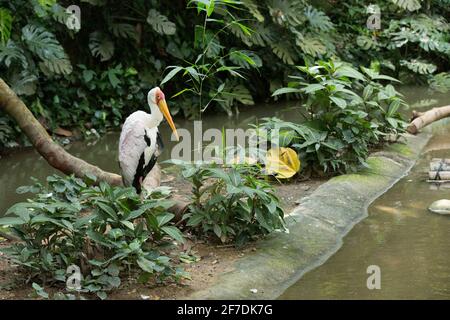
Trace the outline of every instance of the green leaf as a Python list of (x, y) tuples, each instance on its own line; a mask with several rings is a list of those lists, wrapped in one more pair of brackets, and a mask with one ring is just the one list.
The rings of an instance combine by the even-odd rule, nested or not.
[(22, 28), (22, 39), (27, 45), (30, 50), (39, 56), (43, 61), (55, 59), (63, 59), (66, 57), (65, 52), (63, 48), (57, 40), (54, 34), (41, 27), (29, 24)]
[(282, 94), (293, 93), (297, 93), (301, 92), (301, 89), (295, 88), (291, 88), (285, 87), (287, 88), (281, 88), (276, 90), (272, 95), (273, 96), (281, 95)]
[(344, 109), (345, 109), (347, 105), (347, 103), (344, 99), (332, 96), (331, 95), (330, 100), (332, 100), (339, 108)]
[(174, 22), (169, 21), (167, 17), (158, 12), (158, 11), (154, 9), (150, 9), (147, 16), (147, 23), (152, 26), (153, 29), (158, 33), (162, 35), (171, 35), (175, 34), (176, 30), (176, 26)]
[(142, 270), (149, 273), (153, 273), (156, 265), (154, 262), (147, 259), (143, 257), (139, 257), (136, 262)]
[(158, 222), (158, 227), (164, 226), (166, 224), (170, 221), (175, 217), (175, 215), (171, 213), (164, 213), (166, 214), (159, 215), (156, 217)]
[(6, 9), (2, 8), (0, 8), (0, 40), (3, 45), (5, 45), (10, 38), (13, 19), (13, 18), (10, 11)]
[(124, 225), (131, 230), (134, 230), (134, 224), (132, 222), (128, 221), (120, 221), (120, 223)]
[(94, 57), (99, 57), (102, 61), (106, 61), (111, 59), (114, 53), (114, 44), (111, 39), (107, 35), (99, 31), (97, 31), (90, 34), (89, 39), (89, 47), (91, 52)]
[(113, 219), (116, 220), (118, 219), (118, 217), (114, 209), (107, 205), (101, 202), (97, 202), (96, 205), (105, 213)]
[(344, 65), (340, 67), (334, 72), (334, 76), (337, 77), (345, 77), (357, 79), (363, 81), (365, 81), (366, 80), (363, 74), (353, 68), (349, 66)]
[(184, 69), (185, 68), (183, 68), (179, 66), (172, 66), (167, 68), (172, 68), (172, 69), (164, 78), (161, 82), (160, 85), (161, 86), (170, 80), (179, 72)]
[(165, 226), (161, 228), (161, 230), (175, 240), (179, 242), (184, 243), (185, 241), (181, 232), (179, 229), (173, 226)]
[(22, 225), (26, 223), (23, 219), (16, 217), (2, 217), (4, 218), (0, 218), (0, 225)]

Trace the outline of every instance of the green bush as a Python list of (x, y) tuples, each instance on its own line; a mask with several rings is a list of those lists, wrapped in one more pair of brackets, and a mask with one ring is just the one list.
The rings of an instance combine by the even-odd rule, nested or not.
[(287, 94), (299, 94), (305, 102), (301, 112), (303, 124), (285, 122), (274, 119), (267, 119), (259, 126), (268, 129), (278, 128), (281, 132), (282, 140), (282, 146), (291, 146), (298, 152), (304, 164), (319, 168), (325, 171), (344, 171), (355, 170), (360, 164), (364, 165), (370, 147), (382, 143), (386, 136), (397, 138), (398, 134), (405, 131), (406, 125), (398, 109), (408, 106), (391, 84), (383, 85), (382, 81), (390, 82), (398, 80), (391, 77), (379, 74), (377, 70), (362, 67), (363, 74), (352, 67), (341, 62), (325, 61), (319, 61), (316, 65), (298, 67), (299, 75), (291, 76), (293, 80), (288, 87), (275, 90), (274, 95)]
[(278, 229), (285, 230), (284, 213), (270, 183), (258, 177), (255, 168), (244, 165), (238, 165), (227, 168), (220, 167), (213, 164), (178, 164), (183, 166), (182, 176), (192, 183), (192, 203), (189, 208), (189, 212), (184, 217), (187, 227), (193, 229), (196, 234), (203, 237), (217, 239), (224, 243), (235, 240), (236, 245), (241, 245), (261, 235), (265, 235)]
[(74, 177), (62, 178), (56, 175), (48, 177), (48, 188), (37, 182), (32, 186), (19, 188), (18, 192), (36, 192), (35, 198), (26, 202), (17, 203), (8, 210), (5, 217), (0, 218), (0, 225), (8, 225), (13, 233), (22, 240), (3, 250), (13, 263), (22, 267), (30, 279), (38, 279), (43, 283), (63, 287), (68, 277), (66, 273), (69, 266), (76, 265), (81, 269), (84, 277), (81, 283), (82, 292), (95, 293), (101, 298), (106, 298), (106, 292), (119, 287), (121, 283), (120, 275), (136, 267), (142, 274), (142, 279), (147, 279), (151, 276), (156, 276), (160, 281), (167, 278), (178, 279), (186, 275), (181, 269), (173, 265), (169, 257), (161, 253), (158, 246), (165, 238), (183, 242), (182, 233), (171, 222), (174, 216), (166, 210), (174, 204), (167, 199), (170, 190), (163, 188), (157, 189), (142, 201), (133, 188), (112, 187), (104, 183), (97, 186), (90, 186), (82, 180)]

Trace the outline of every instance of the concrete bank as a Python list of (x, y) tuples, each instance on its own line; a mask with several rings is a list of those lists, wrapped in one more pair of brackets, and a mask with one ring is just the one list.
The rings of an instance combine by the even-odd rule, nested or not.
[(352, 228), (356, 224), (368, 215), (367, 208), (373, 201), (409, 172), (431, 135), (423, 133), (417, 136), (408, 135), (400, 142), (388, 146), (382, 151), (372, 154), (368, 160), (369, 167), (355, 174), (349, 174), (336, 177), (323, 184), (308, 197), (302, 199), (301, 204), (295, 208), (287, 219), (289, 233), (275, 233), (258, 244), (257, 251), (239, 259), (235, 264), (235, 269), (219, 276), (217, 281), (206, 289), (194, 293), (185, 298), (192, 299), (275, 299), (306, 272), (322, 264), (342, 246), (342, 239)]

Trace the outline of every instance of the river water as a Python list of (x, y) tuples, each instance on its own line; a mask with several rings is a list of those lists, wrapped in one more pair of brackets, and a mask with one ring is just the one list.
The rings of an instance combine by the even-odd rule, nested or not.
[[(284, 292), (280, 299), (450, 299), (450, 216), (443, 216), (429, 212), (427, 208), (433, 201), (450, 197), (450, 186), (438, 188), (426, 182), (430, 160), (434, 158), (450, 158), (450, 121), (445, 128), (435, 135), (430, 141), (422, 157), (409, 174), (373, 203), (368, 210), (369, 216), (354, 227), (344, 239), (344, 244), (334, 255), (321, 266), (304, 275), (299, 281)], [(374, 264), (380, 268), (381, 289), (367, 289), (367, 267)]]
[[(327, 299), (340, 298), (348, 299), (433, 298), (450, 298), (450, 218), (429, 213), (426, 208), (432, 201), (443, 198), (450, 198), (450, 189), (434, 190), (423, 180), (431, 157), (450, 157), (450, 123), (434, 136), (429, 146), (430, 152), (426, 153), (414, 168), (411, 173), (369, 207), (369, 217), (357, 225), (353, 229), (345, 238), (343, 247), (323, 265), (308, 273), (282, 295), (280, 299), (310, 299), (323, 298)], [(46, 163), (33, 149), (29, 148), (21, 150), (0, 158), (0, 216), (14, 203), (25, 200), (27, 196), (15, 194), (16, 187), (33, 183), (29, 178), (34, 177), (42, 181), (49, 175), (57, 172)], [(246, 128), (262, 117), (275, 116), (292, 121), (300, 119), (297, 108), (299, 103), (289, 102), (284, 104), (260, 105), (248, 108), (237, 116), (229, 118), (221, 114), (205, 117), (203, 121), (203, 130), (210, 128)], [(69, 152), (108, 171), (119, 172), (117, 160), (118, 132), (107, 134), (94, 143), (76, 142), (66, 147)], [(406, 100), (413, 105), (412, 109), (423, 111), (429, 108), (449, 104), (450, 94), (439, 94), (433, 93), (422, 87), (404, 87), (400, 91), (405, 94)], [(369, 265), (378, 265), (381, 270), (382, 286), (380, 290), (368, 290), (366, 286), (367, 275), (366, 270)], [(177, 128), (193, 129), (193, 122), (184, 120), (176, 119)], [(161, 160), (167, 159), (174, 144), (167, 141)], [(160, 130), (165, 138), (170, 134), (167, 124), (162, 124)]]

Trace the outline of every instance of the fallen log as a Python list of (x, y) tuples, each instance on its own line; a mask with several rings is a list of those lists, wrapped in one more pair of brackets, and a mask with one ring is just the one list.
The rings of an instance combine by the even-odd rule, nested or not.
[(417, 134), (421, 129), (430, 124), (443, 118), (450, 116), (450, 104), (449, 106), (445, 106), (431, 109), (423, 113), (413, 111), (413, 116), (409, 125), (407, 128), (407, 131), (412, 134)]

